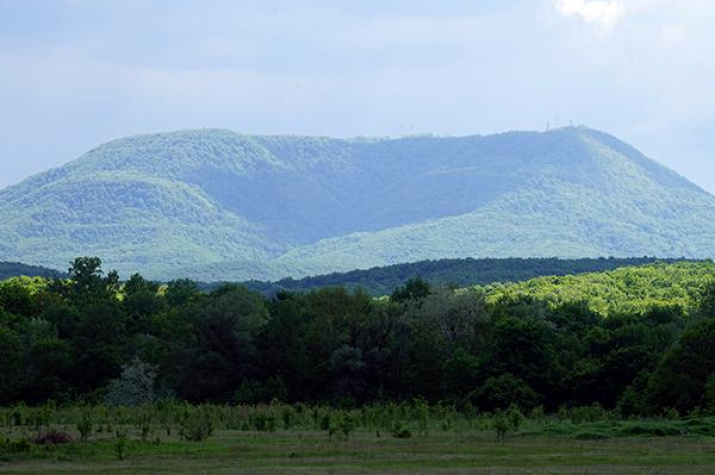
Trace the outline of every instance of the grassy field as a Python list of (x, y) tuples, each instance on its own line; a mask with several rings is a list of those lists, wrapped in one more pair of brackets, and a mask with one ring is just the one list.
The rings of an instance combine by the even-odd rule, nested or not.
[[(207, 441), (189, 442), (159, 430), (143, 438), (130, 430), (122, 443), (123, 461), (118, 458), (118, 439), (111, 434), (95, 433), (88, 441), (57, 445), (33, 445), (25, 452), (0, 457), (0, 474), (84, 474), (105, 473), (138, 474), (349, 474), (372, 473), (409, 474), (423, 473), (478, 474), (715, 474), (715, 438), (704, 434), (712, 428), (710, 421), (654, 421), (605, 421), (575, 425), (568, 422), (528, 422), (518, 431), (499, 442), (492, 430), (456, 428), (449, 430), (434, 430), (406, 439), (395, 438), (391, 434), (365, 430), (355, 430), (345, 438), (329, 437), (325, 431), (292, 429), (263, 432), (239, 430), (217, 430)], [(17, 441), (26, 431), (29, 436), (33, 428), (14, 429), (13, 436)], [(66, 430), (78, 438), (78, 433), (70, 427), (57, 427)]]

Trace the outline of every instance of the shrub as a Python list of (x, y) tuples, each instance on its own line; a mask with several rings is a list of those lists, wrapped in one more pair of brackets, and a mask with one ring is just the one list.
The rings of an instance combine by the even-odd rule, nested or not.
[(516, 404), (524, 408), (532, 408), (537, 406), (539, 397), (533, 389), (522, 379), (509, 373), (505, 373), (497, 377), (490, 377), (479, 390), (473, 392), (470, 397), (477, 399), (478, 405), (480, 407), (495, 409), (507, 409), (511, 404)]
[(512, 426), (508, 416), (504, 411), (498, 410), (494, 413), (492, 420), (494, 428), (496, 432), (497, 440), (503, 441), (506, 437), (507, 432), (512, 428)]
[(543, 421), (545, 417), (545, 409), (543, 405), (541, 405), (532, 409), (529, 415), (529, 419), (539, 422), (543, 422)]
[(287, 406), (282, 409), (281, 413), (281, 417), (283, 422), (284, 430), (288, 430), (292, 427), (294, 415), (294, 410), (289, 406)]
[(355, 423), (352, 417), (349, 413), (345, 411), (341, 411), (338, 415), (337, 420), (337, 430), (341, 433), (343, 438), (346, 440), (348, 439), (349, 435), (354, 429)]
[(572, 408), (570, 411), (571, 420), (573, 424), (591, 423), (600, 421), (606, 419), (608, 415), (606, 411), (597, 403), (592, 404), (594, 405), (589, 406)]
[(275, 432), (276, 426), (276, 420), (275, 416), (271, 413), (264, 411), (259, 411), (252, 413), (249, 417), (251, 424), (256, 431), (263, 432)]
[(617, 409), (620, 413), (622, 418), (626, 419), (646, 412), (645, 407), (645, 402), (642, 396), (635, 390), (633, 386), (628, 386), (621, 395), (617, 404)]
[(127, 448), (128, 442), (126, 436), (120, 436), (116, 441), (113, 448), (116, 456), (118, 460), (123, 461), (126, 457)]
[(0, 439), (0, 453), (16, 454), (25, 453), (31, 452), (35, 446), (27, 439), (23, 438), (18, 440), (12, 441), (8, 439)]
[(326, 412), (320, 419), (320, 429), (323, 430), (329, 430), (331, 426), (331, 416), (329, 412)]
[(516, 405), (512, 404), (506, 412), (505, 416), (506, 415), (512, 430), (517, 431), (521, 425), (524, 419), (524, 417), (522, 413)]
[(88, 410), (83, 413), (80, 421), (77, 425), (77, 429), (80, 433), (80, 439), (83, 441), (87, 441), (92, 432), (94, 426), (91, 413)]
[(198, 442), (206, 440), (213, 434), (214, 428), (211, 416), (207, 411), (201, 408), (197, 408), (199, 409), (187, 411), (181, 425), (180, 431), (180, 435), (184, 440)]
[(394, 438), (404, 439), (408, 439), (412, 437), (411, 431), (402, 423), (396, 422), (392, 428), (391, 433)]

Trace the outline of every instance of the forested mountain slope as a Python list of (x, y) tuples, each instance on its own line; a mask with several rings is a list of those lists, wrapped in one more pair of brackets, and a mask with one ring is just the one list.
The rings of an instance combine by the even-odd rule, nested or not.
[(0, 262), (0, 281), (12, 277), (22, 276), (33, 277), (58, 278), (65, 277), (64, 273), (59, 271), (38, 266), (32, 266), (20, 263), (12, 262)]
[[(419, 278), (436, 287), (466, 287), (498, 283), (519, 282), (543, 276), (559, 276), (608, 271), (621, 267), (645, 265), (657, 262), (674, 263), (678, 260), (661, 260), (647, 257), (637, 258), (560, 259), (554, 258), (511, 258), (495, 259), (491, 258), (475, 259), (471, 258), (431, 260), (379, 267), (363, 270), (355, 270), (343, 273), (334, 273), (297, 279), (288, 278), (273, 282), (249, 281), (241, 283), (251, 290), (259, 291), (267, 296), (274, 296), (280, 291), (303, 292), (321, 288), (341, 286), (352, 290), (360, 288), (374, 296), (390, 295), (396, 288), (404, 286), (410, 279)], [(207, 286), (215, 289), (220, 283), (214, 283)]]
[(98, 147), (72, 163), (0, 191), (0, 259), (64, 268), (76, 255), (101, 255), (108, 268), (116, 268), (125, 274), (140, 270), (152, 278), (198, 276), (215, 280), (278, 279), (429, 259), (475, 257), (594, 257), (605, 256), (712, 257), (715, 228), (715, 198), (612, 136), (584, 128), (568, 128), (545, 133), (517, 132), (488, 136), (342, 140), (316, 137), (250, 136), (224, 130), (196, 130), (123, 138)]

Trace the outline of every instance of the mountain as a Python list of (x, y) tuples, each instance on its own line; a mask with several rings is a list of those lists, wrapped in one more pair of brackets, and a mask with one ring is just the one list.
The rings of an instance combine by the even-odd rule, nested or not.
[(545, 132), (514, 132), (490, 136), (446, 137), (423, 136), (394, 139), (342, 139), (284, 136), (251, 136), (224, 130), (197, 130), (129, 137), (104, 144), (65, 166), (35, 176), (0, 192), (0, 260), (19, 260), (62, 269), (76, 255), (98, 255), (124, 275), (140, 270), (153, 278), (196, 276), (213, 280), (271, 280), (431, 259), (474, 257), (594, 257), (605, 256), (712, 257), (715, 246), (715, 197), (608, 134), (584, 128), (568, 128)]
[(32, 266), (20, 263), (10, 262), (0, 262), (0, 281), (13, 277), (23, 276), (32, 277), (59, 278), (65, 278), (66, 274), (59, 271), (38, 266)]

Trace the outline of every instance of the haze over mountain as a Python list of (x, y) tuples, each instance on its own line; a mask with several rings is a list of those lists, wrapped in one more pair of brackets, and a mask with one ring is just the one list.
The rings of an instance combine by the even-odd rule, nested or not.
[(198, 276), (215, 280), (275, 279), (428, 259), (467, 257), (594, 257), (605, 256), (712, 257), (715, 252), (715, 197), (612, 136), (585, 128), (565, 128), (544, 133), (514, 132), (491, 136), (330, 139), (321, 137), (251, 136), (224, 130), (194, 130), (123, 138), (98, 147), (71, 163), (0, 191), (0, 260), (20, 261), (63, 269), (76, 255), (98, 255), (124, 275), (140, 270), (152, 278)]

